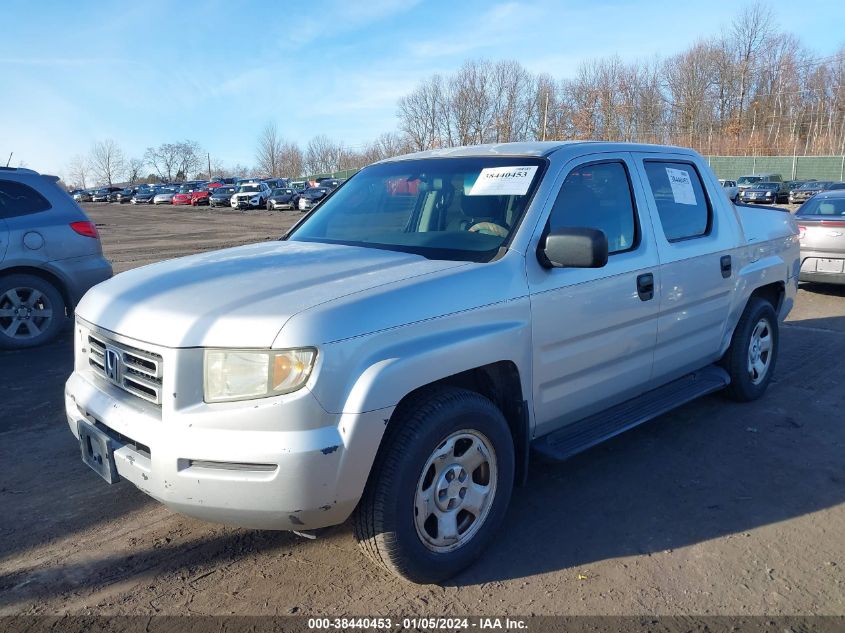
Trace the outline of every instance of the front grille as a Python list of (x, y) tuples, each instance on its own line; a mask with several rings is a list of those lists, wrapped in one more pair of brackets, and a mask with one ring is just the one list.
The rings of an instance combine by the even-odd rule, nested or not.
[(93, 371), (105, 380), (144, 400), (160, 406), (162, 401), (163, 360), (161, 355), (146, 351), (107, 339), (99, 335), (88, 334), (89, 364)]

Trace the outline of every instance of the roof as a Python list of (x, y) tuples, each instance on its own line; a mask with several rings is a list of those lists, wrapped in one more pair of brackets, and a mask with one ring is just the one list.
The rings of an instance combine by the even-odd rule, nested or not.
[(564, 148), (572, 148), (577, 146), (602, 151), (634, 151), (661, 152), (670, 151), (684, 153), (694, 153), (691, 149), (679, 147), (645, 144), (586, 140), (588, 141), (543, 141), (485, 144), (426, 150), (385, 159), (378, 162), (389, 162), (413, 159), (449, 157), (515, 156), (538, 157), (544, 157)]
[(27, 174), (38, 175), (38, 172), (31, 169), (19, 167), (12, 167), (0, 166), (0, 171), (4, 171), (9, 172), (9, 171), (23, 174)]

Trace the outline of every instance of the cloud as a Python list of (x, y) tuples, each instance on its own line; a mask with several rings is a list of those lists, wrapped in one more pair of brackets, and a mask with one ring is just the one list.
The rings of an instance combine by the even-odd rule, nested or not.
[(407, 48), (412, 57), (425, 59), (466, 54), (479, 49), (490, 48), (499, 49), (507, 42), (521, 39), (523, 27), (532, 28), (540, 17), (539, 7), (535, 5), (528, 5), (515, 2), (508, 2), (496, 5), (482, 12), (473, 23), (463, 21), (448, 35), (412, 43)]

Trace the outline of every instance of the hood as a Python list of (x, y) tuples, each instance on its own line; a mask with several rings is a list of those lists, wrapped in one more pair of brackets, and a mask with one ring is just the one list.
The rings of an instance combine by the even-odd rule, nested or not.
[(163, 262), (125, 272), (96, 286), (85, 295), (75, 311), (80, 318), (102, 328), (148, 343), (170, 347), (270, 347), (286, 321), (299, 312), (350, 295), (383, 285), (464, 265), (465, 262), (427, 260), (421, 256), (384, 250), (327, 244), (279, 241), (252, 245), (201, 254)]
[(245, 192), (232, 194), (234, 197), (239, 198), (250, 198), (258, 196), (262, 194), (262, 192), (260, 191), (257, 191), (253, 192)]

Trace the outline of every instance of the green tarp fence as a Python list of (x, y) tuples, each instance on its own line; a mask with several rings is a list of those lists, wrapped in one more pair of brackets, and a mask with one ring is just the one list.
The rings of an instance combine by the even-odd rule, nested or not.
[(845, 156), (711, 156), (706, 158), (718, 178), (735, 180), (738, 176), (765, 173), (776, 173), (781, 175), (784, 180), (797, 180), (808, 179), (840, 181), (845, 180)]

